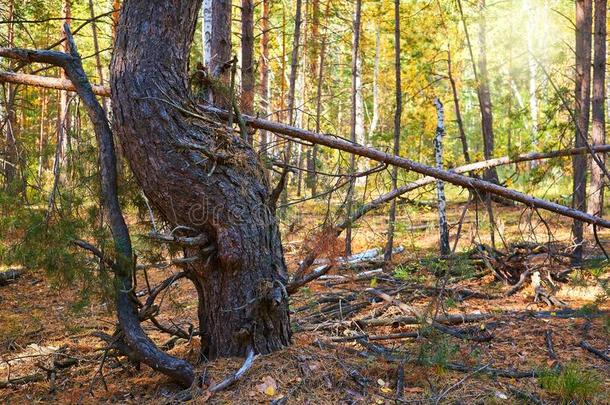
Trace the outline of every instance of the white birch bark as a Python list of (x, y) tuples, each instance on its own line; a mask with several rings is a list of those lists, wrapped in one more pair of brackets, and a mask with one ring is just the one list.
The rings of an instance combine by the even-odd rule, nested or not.
[[(440, 239), (439, 237), (440, 247), (440, 252), (441, 256), (447, 256), (450, 252), (448, 227), (446, 215), (446, 199), (444, 189), (444, 182), (439, 180), (436, 183), (438, 203), (439, 227)], [(443, 170), (442, 145), (442, 138), (444, 134), (444, 114), (442, 102), (437, 98), (435, 98), (434, 102), (437, 112), (437, 126), (434, 141), (436, 168)]]
[(212, 56), (211, 53), (211, 46), (212, 24), (212, 0), (203, 0), (202, 9), (203, 18), (202, 27), (202, 36), (203, 58), (203, 65), (209, 68)]

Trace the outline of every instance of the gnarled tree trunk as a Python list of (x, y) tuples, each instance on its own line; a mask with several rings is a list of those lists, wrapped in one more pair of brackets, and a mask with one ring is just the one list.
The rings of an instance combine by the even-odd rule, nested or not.
[[(224, 125), (197, 113), (189, 98), (187, 71), (188, 52), (192, 41), (200, 0), (159, 1), (152, 8), (146, 0), (131, 0), (123, 5), (111, 67), (111, 92), (115, 129), (136, 178), (148, 198), (172, 226), (185, 226), (208, 237), (216, 252), (206, 260), (200, 260), (190, 265), (189, 275), (199, 294), (198, 313), (202, 335), (202, 354), (209, 358), (238, 355), (245, 355), (249, 346), (259, 353), (268, 353), (290, 344), (290, 335), (287, 297), (283, 286), (286, 282), (286, 269), (276, 219), (268, 201), (268, 189), (261, 164), (251, 147), (243, 140), (229, 132)], [(201, 248), (190, 247), (184, 252), (189, 256), (201, 255)]]

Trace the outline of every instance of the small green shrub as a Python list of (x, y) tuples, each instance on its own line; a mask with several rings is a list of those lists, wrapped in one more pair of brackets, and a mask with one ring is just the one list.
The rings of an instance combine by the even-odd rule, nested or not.
[(594, 399), (603, 389), (601, 376), (583, 366), (573, 363), (569, 363), (560, 372), (552, 371), (545, 371), (539, 380), (543, 388), (549, 393), (558, 397), (560, 403), (565, 404), (575, 403), (578, 404), (584, 404)]
[(422, 283), (425, 281), (425, 276), (418, 273), (416, 268), (404, 265), (400, 265), (394, 268), (393, 276), (397, 279), (401, 281), (407, 282)]
[(428, 340), (421, 344), (419, 348), (418, 358), (418, 362), (423, 365), (439, 366), (444, 369), (458, 350), (458, 346), (453, 343), (448, 337), (426, 327), (422, 329), (422, 334), (428, 336)]

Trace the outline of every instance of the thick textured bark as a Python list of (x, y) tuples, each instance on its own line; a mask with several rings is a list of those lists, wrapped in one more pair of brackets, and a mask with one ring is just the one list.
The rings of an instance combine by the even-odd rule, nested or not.
[[(605, 90), (606, 56), (606, 24), (607, 0), (595, 0), (594, 57), (593, 65), (592, 114), (592, 125), (591, 142), (593, 146), (605, 143), (605, 114), (604, 110)], [(603, 173), (601, 168), (597, 165), (593, 163), (591, 167), (590, 192), (587, 207), (587, 212), (594, 215), (602, 215), (604, 189)], [(603, 154), (597, 156), (604, 162)]]
[[(354, 8), (353, 21), (353, 35), (352, 50), (351, 93), (350, 138), (353, 143), (358, 142), (359, 128), (360, 124), (359, 113), (359, 107), (358, 94), (360, 85), (359, 70), (359, 53), (361, 26), (361, 0), (356, 0)], [(348, 218), (351, 215), (355, 188), (355, 179), (351, 178), (349, 185), (346, 200), (346, 209)], [(350, 257), (351, 253), (352, 232), (351, 226), (346, 229), (345, 248), (345, 255)], [(355, 154), (350, 155), (350, 165), (349, 170), (352, 175), (356, 172)]]
[[(400, 0), (395, 0), (394, 5), (394, 21), (395, 25), (394, 29), (395, 67), (395, 98), (396, 102), (394, 120), (394, 154), (399, 156), (400, 146), (400, 128), (402, 112), (402, 96), (401, 73), (401, 67), (400, 20)], [(396, 214), (396, 202), (393, 198), (390, 205), (388, 217), (388, 226), (387, 241), (384, 256), (385, 260), (390, 261), (392, 256)], [(392, 186), (393, 190), (397, 190), (398, 167), (393, 167), (391, 173)]]
[[(193, 113), (184, 112), (195, 108), (188, 98), (187, 62), (189, 49), (194, 33), (199, 0), (162, 1), (152, 8), (146, 0), (131, 0), (123, 6), (111, 68), (112, 101), (116, 131), (137, 181), (150, 201), (172, 226), (186, 226), (207, 235), (216, 252), (207, 260), (201, 260), (189, 265), (189, 275), (199, 294), (199, 317), (202, 341), (202, 354), (209, 358), (224, 356), (245, 355), (249, 347), (260, 353), (268, 353), (291, 343), (287, 298), (284, 292), (286, 270), (277, 223), (268, 199), (268, 189), (260, 162), (251, 147), (238, 136), (227, 131), (226, 127)], [(185, 250), (188, 257), (201, 255), (201, 248), (190, 247)]]
[[(576, 122), (575, 147), (584, 146), (587, 141), (588, 135), (590, 105), (591, 53), (592, 9), (592, 0), (576, 0), (576, 19), (575, 56), (576, 60), (575, 95), (576, 106), (575, 110)], [(586, 156), (574, 156), (572, 161), (573, 167), (573, 194), (572, 207), (583, 212), (586, 207)], [(573, 258), (573, 264), (579, 264), (582, 259), (583, 225), (581, 221), (575, 220), (572, 229), (574, 247)]]
[[(254, 46), (254, 35), (253, 33), (254, 25), (253, 21), (254, 7), (252, 0), (242, 0), (241, 15), (242, 30), (241, 31), (241, 85), (242, 89), (241, 100), (241, 111), (247, 114), (252, 114), (254, 109), (254, 87), (255, 83), (254, 72), (253, 52)], [(248, 140), (252, 143), (252, 139)]]

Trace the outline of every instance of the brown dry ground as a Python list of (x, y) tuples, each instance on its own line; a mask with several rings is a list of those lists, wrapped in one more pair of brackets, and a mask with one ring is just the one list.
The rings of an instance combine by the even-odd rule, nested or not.
[[(550, 368), (556, 364), (548, 355), (545, 344), (545, 331), (551, 330), (558, 361), (595, 372), (603, 386), (590, 403), (610, 404), (610, 364), (576, 346), (583, 338), (599, 349), (610, 350), (610, 337), (606, 318), (541, 319), (505, 315), (507, 311), (557, 310), (533, 301), (533, 291), (528, 287), (511, 297), (492, 300), (478, 299), (450, 302), (423, 296), (404, 296), (414, 307), (445, 310), (451, 313), (494, 313), (494, 318), (474, 324), (475, 328), (488, 328), (494, 336), (490, 342), (479, 343), (437, 334), (424, 335), (418, 338), (378, 342), (390, 348), (431, 359), (435, 354), (447, 352), (438, 365), (404, 364), (404, 403), (508, 404), (525, 402), (514, 395), (510, 387), (538, 395), (547, 403), (559, 403), (559, 398), (545, 391), (537, 378), (514, 379), (491, 376), (483, 372), (469, 373), (449, 371), (442, 366), (442, 361), (456, 361), (477, 369), (484, 366), (520, 370)], [(52, 287), (43, 270), (29, 272), (8, 287), (0, 287), (0, 381), (40, 372), (50, 357), (48, 353), (56, 350), (79, 361), (77, 365), (60, 371), (54, 381), (55, 392), (50, 392), (51, 381), (46, 380), (0, 389), (0, 400), (4, 403), (129, 403), (155, 404), (176, 402), (184, 393), (162, 376), (143, 365), (138, 371), (125, 359), (108, 358), (103, 369), (107, 390), (97, 373), (105, 344), (90, 334), (95, 331), (114, 332), (114, 318), (105, 306), (97, 303), (75, 312), (71, 304), (78, 299), (79, 286)], [(245, 377), (227, 390), (211, 397), (199, 391), (193, 391), (194, 403), (222, 403), (235, 404), (266, 403), (284, 397), (287, 404), (395, 403), (396, 364), (371, 355), (363, 356), (365, 348), (356, 343), (339, 343), (332, 347), (316, 345), (316, 341), (329, 342), (329, 338), (363, 332), (352, 325), (295, 333), (292, 346), (274, 354), (258, 357)], [(418, 266), (412, 280), (433, 285), (436, 281), (419, 259), (436, 253), (436, 232), (434, 228), (410, 230), (411, 226), (435, 222), (435, 211), (402, 209), (397, 242), (405, 246), (406, 252), (394, 258), (394, 266)], [(497, 207), (497, 224), (509, 241), (536, 239), (544, 244), (547, 230), (533, 214), (533, 228), (528, 225), (529, 212), (518, 209)], [(185, 280), (164, 296), (162, 321), (183, 324), (194, 321), (196, 310), (196, 293)], [(284, 239), (289, 267), (294, 269), (313, 230), (307, 226), (316, 215), (302, 216), (298, 223), (285, 224)], [(356, 231), (355, 251), (383, 245), (385, 217), (380, 215), (364, 220)], [(198, 362), (197, 370), (205, 374), (207, 383), (217, 382), (234, 372), (241, 364), (242, 359), (223, 359), (208, 363)], [(316, 282), (294, 296), (291, 303), (293, 310), (314, 302), (330, 289), (322, 282)], [(487, 242), (485, 223), (476, 233), (476, 217), (469, 213), (458, 250), (472, 245), (472, 240)], [(480, 279), (465, 280), (453, 285), (491, 293), (506, 291), (508, 287), (494, 281), (490, 274)], [(353, 318), (375, 315), (385, 317), (400, 314), (395, 307), (379, 301), (359, 311)], [(169, 352), (197, 363), (198, 343), (196, 338), (189, 342), (183, 341)], [(557, 241), (566, 243), (569, 234), (569, 221), (545, 215)], [(596, 295), (568, 294), (561, 298), (572, 309), (590, 308)], [(361, 294), (361, 302), (368, 298), (362, 291), (371, 284), (367, 281), (336, 286), (334, 292)], [(370, 335), (417, 330), (413, 327), (395, 325), (366, 329)], [(294, 324), (307, 325), (306, 318), (320, 308), (314, 305), (312, 310), (295, 312), (291, 317)], [(592, 286), (594, 278), (583, 270), (576, 277), (579, 284)], [(169, 339), (146, 324), (146, 328), (155, 341), (162, 343)], [(148, 274), (156, 282), (167, 277), (169, 270), (154, 270)], [(450, 223), (456, 223), (462, 208), (456, 205), (450, 209)], [(596, 303), (598, 309), (609, 310), (610, 306), (607, 301)], [(594, 255), (600, 254), (591, 246), (587, 253)], [(390, 275), (394, 270), (389, 266), (385, 271)], [(603, 241), (610, 233), (602, 232)]]

